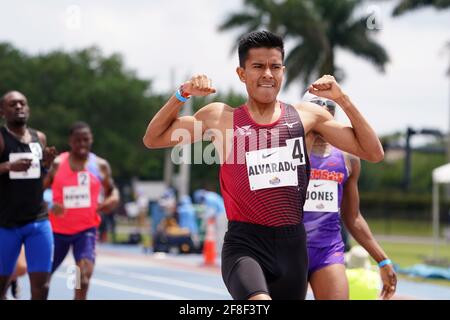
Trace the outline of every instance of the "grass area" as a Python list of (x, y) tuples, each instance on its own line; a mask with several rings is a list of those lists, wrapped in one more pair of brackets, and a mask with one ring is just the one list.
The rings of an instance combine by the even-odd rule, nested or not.
[[(371, 218), (366, 218), (367, 221), (371, 229), (374, 234), (385, 235), (399, 235), (404, 236), (427, 237), (432, 237), (432, 224), (431, 220), (429, 221), (410, 220), (400, 219), (393, 219)], [(441, 224), (440, 228), (442, 236), (444, 229), (450, 227), (447, 225), (443, 225)]]
[[(428, 244), (414, 244), (385, 242), (385, 241), (379, 243), (392, 260), (397, 264), (404, 268), (416, 264), (424, 263), (424, 260), (433, 256), (433, 246)], [(405, 279), (423, 283), (442, 285), (450, 287), (450, 280), (413, 277), (405, 275), (399, 275), (399, 277)], [(438, 258), (450, 262), (450, 245), (442, 245), (437, 247)]]
[[(129, 234), (127, 233), (116, 233), (116, 243), (125, 243), (129, 241)], [(142, 237), (142, 242), (139, 244), (144, 246), (147, 247), (151, 246), (151, 239), (149, 234), (143, 234)], [(111, 242), (110, 240), (111, 238), (110, 233), (108, 236), (108, 241)]]
[[(424, 263), (425, 258), (431, 258), (433, 255), (433, 245), (429, 244), (405, 243), (398, 243), (382, 241), (380, 244), (385, 251), (394, 262), (404, 268), (415, 264)], [(445, 259), (450, 262), (450, 245), (442, 245), (438, 247), (437, 251), (439, 259)]]
[[(433, 245), (429, 244), (405, 243), (382, 241), (380, 241), (380, 244), (393, 262), (403, 268), (409, 267), (418, 264), (422, 264), (426, 261), (424, 260), (433, 257)], [(431, 284), (442, 285), (450, 287), (450, 280), (413, 277), (401, 274), (397, 277), (412, 281)], [(450, 245), (440, 245), (437, 250), (439, 260), (445, 260), (450, 263)], [(356, 244), (352, 240), (352, 245)], [(376, 262), (372, 260), (372, 265)]]

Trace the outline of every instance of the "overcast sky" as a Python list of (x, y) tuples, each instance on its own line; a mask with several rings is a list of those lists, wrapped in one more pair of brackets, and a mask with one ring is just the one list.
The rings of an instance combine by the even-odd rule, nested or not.
[[(124, 58), (127, 68), (135, 70), (140, 77), (152, 80), (154, 92), (165, 92), (171, 88), (171, 70), (174, 70), (176, 84), (182, 82), (191, 74), (204, 73), (211, 77), (218, 90), (227, 91), (231, 88), (245, 95), (245, 89), (234, 72), (238, 62), (236, 53), (229, 55), (238, 31), (219, 33), (217, 27), (229, 13), (242, 9), (242, 0), (146, 0), (71, 1), (55, 0), (36, 1), (28, 0), (2, 1), (2, 18), (0, 22), (0, 41), (6, 41), (31, 54), (59, 49), (72, 50), (94, 45), (99, 46), (105, 54), (120, 53)], [(368, 6), (360, 9), (364, 12), (371, 11), (378, 20), (377, 26), (382, 28), (376, 37), (389, 53), (391, 59), (385, 74), (381, 74), (369, 63), (344, 51), (337, 51), (337, 64), (345, 70), (347, 78), (341, 85), (371, 123), (379, 135), (404, 130), (409, 125), (417, 129), (433, 127), (447, 132), (449, 124), (450, 79), (444, 74), (450, 63), (450, 55), (442, 49), (450, 39), (450, 10), (438, 12), (432, 9), (415, 11), (396, 19), (390, 17), (393, 1), (387, 1), (374, 9)], [(301, 84), (293, 84), (288, 91), (283, 91), (280, 95), (281, 100), (291, 103), (299, 101)], [(340, 119), (346, 121), (341, 113)]]

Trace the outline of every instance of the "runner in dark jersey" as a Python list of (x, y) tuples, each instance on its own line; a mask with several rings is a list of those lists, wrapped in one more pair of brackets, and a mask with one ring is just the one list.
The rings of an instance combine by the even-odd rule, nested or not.
[[(349, 287), (346, 275), (344, 256), (344, 245), (341, 233), (341, 216), (351, 234), (370, 254), (377, 263), (388, 260), (387, 256), (373, 236), (367, 223), (359, 210), (359, 202), (358, 181), (360, 173), (360, 159), (330, 146), (321, 136), (316, 136), (310, 155), (311, 174), (307, 194), (307, 199), (304, 206), (304, 222), (307, 235), (307, 242), (309, 262), (308, 276), (315, 298), (322, 300), (338, 300), (349, 299)], [(380, 267), (380, 273), (383, 284), (381, 295), (383, 299), (389, 299), (395, 293), (396, 285), (396, 275), (391, 262)], [(333, 101), (320, 98), (309, 94), (306, 98), (311, 102), (326, 108), (334, 117), (336, 105)]]
[(0, 112), (6, 124), (0, 128), (0, 298), (4, 299), (23, 243), (24, 246), (31, 286), (31, 299), (46, 299), (48, 294), (48, 285), (51, 267), (53, 240), (47, 210), (43, 200), (43, 191), (42, 180), (46, 170), (56, 156), (56, 151), (54, 147), (46, 148), (46, 138), (43, 133), (27, 127), (29, 115), (29, 108), (26, 96), (16, 91), (12, 91), (5, 94), (0, 101)]
[(309, 176), (307, 149), (311, 146), (316, 133), (321, 134), (331, 143), (342, 149), (374, 162), (380, 161), (383, 157), (382, 147), (374, 131), (350, 100), (342, 91), (332, 76), (327, 75), (314, 82), (308, 90), (316, 94), (339, 102), (351, 121), (352, 127), (339, 124), (326, 111), (311, 103), (285, 104), (277, 99), (285, 71), (283, 41), (279, 36), (267, 31), (246, 34), (239, 42), (239, 66), (236, 71), (240, 80), (247, 87), (248, 99), (244, 105), (236, 108), (217, 102), (206, 105), (193, 116), (179, 117), (180, 109), (190, 96), (206, 96), (215, 92), (210, 80), (204, 75), (195, 76), (181, 86), (149, 123), (142, 142), (149, 148), (159, 148), (194, 142), (203, 139), (211, 139), (219, 155), (221, 165), (220, 176), (221, 188), (229, 224), (222, 251), (222, 277), (233, 299), (304, 299), (306, 295), (308, 262), (302, 209), (305, 199)]

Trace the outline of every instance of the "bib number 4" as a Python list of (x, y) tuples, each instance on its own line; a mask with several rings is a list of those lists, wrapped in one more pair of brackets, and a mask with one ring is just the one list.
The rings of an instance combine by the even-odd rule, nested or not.
[(286, 140), (286, 147), (281, 147), (251, 151), (246, 153), (246, 161), (248, 177), (251, 190), (258, 190), (268, 188), (272, 188), (298, 185), (298, 181), (297, 166), (306, 164), (306, 157), (304, 149), (303, 137)]

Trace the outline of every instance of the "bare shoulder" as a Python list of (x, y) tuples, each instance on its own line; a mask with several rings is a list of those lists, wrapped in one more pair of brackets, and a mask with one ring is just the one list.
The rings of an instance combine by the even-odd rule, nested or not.
[(235, 109), (224, 103), (218, 102), (214, 102), (205, 106), (198, 111), (197, 111), (195, 115), (196, 119), (200, 121), (204, 121), (207, 127), (211, 129), (221, 127), (223, 124), (228, 122), (232, 117), (234, 110)]
[(44, 146), (48, 145), (47, 144), (47, 140), (46, 135), (42, 132), (38, 130), (36, 130), (36, 132), (38, 136), (39, 139)]
[(101, 169), (105, 169), (110, 170), (110, 166), (109, 162), (105, 159), (101, 157), (96, 155), (96, 160), (98, 165)]
[(111, 167), (108, 161), (105, 159), (98, 156), (97, 157), (97, 163), (99, 167), (105, 178), (108, 178), (108, 182), (110, 179), (112, 182), (112, 172)]
[(232, 113), (234, 109), (226, 104), (224, 103), (218, 102), (214, 102), (202, 107), (198, 112), (197, 110), (196, 117), (199, 118), (208, 118), (219, 119), (225, 115), (228, 114)]

